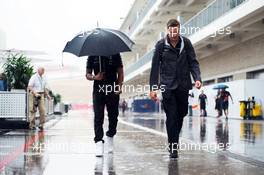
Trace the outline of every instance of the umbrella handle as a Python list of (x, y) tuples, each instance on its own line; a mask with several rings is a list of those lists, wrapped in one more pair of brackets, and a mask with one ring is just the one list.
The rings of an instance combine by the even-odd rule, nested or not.
[(102, 65), (101, 60), (101, 56), (99, 56), (99, 72), (102, 72)]

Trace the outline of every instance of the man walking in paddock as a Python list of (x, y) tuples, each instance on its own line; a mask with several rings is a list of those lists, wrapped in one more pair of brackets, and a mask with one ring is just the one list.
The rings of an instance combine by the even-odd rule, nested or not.
[(156, 43), (154, 54), (152, 60), (152, 64), (150, 78), (150, 88), (151, 86), (150, 95), (151, 99), (156, 100), (157, 96), (156, 89), (162, 89), (163, 104), (166, 115), (166, 126), (169, 146), (170, 158), (178, 158), (178, 150), (179, 136), (182, 126), (184, 118), (188, 112), (188, 98), (189, 90), (192, 89), (192, 84), (190, 74), (191, 74), (195, 82), (195, 87), (199, 89), (201, 86), (201, 81), (199, 64), (196, 58), (195, 52), (191, 43), (190, 40), (180, 35), (180, 23), (175, 19), (170, 19), (167, 24), (167, 36)]
[(86, 76), (87, 80), (94, 81), (93, 90), (93, 96), (94, 118), (94, 129), (95, 135), (94, 140), (96, 144), (96, 157), (102, 157), (104, 152), (104, 138), (103, 140), (104, 132), (103, 127), (104, 119), (104, 115), (105, 105), (107, 110), (109, 123), (108, 130), (106, 133), (107, 139), (106, 138), (108, 149), (108, 153), (113, 153), (113, 139), (117, 131), (116, 130), (118, 121), (119, 109), (119, 102), (122, 85), (124, 77), (123, 69), (123, 65), (120, 54), (116, 54), (108, 57), (90, 56), (88, 57), (86, 71)]

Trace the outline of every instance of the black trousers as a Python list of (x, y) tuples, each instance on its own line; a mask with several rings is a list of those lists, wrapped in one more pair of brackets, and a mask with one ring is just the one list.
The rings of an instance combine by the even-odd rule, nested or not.
[(188, 111), (188, 90), (181, 90), (177, 89), (173, 90), (166, 89), (162, 94), (163, 98), (163, 104), (166, 115), (166, 126), (168, 138), (168, 143), (171, 144), (178, 144), (179, 142), (179, 135), (181, 131), (184, 117), (187, 115)]
[(119, 108), (119, 95), (117, 95), (113, 93), (107, 95), (104, 93), (99, 93), (98, 91), (94, 91), (93, 94), (93, 98), (94, 118), (94, 129), (95, 135), (94, 140), (95, 142), (102, 141), (103, 141), (104, 132), (103, 128), (104, 118), (104, 113), (105, 105), (107, 110), (108, 114), (109, 123), (108, 130), (106, 133), (107, 136), (112, 137), (116, 134), (116, 130), (117, 126), (119, 111), (118, 106)]

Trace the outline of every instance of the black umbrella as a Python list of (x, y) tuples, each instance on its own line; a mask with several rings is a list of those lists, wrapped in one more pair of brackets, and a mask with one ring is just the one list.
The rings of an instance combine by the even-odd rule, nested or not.
[(120, 31), (111, 29), (98, 28), (94, 29), (94, 30), (81, 33), (74, 37), (71, 41), (67, 42), (67, 43), (63, 51), (64, 52), (68, 52), (80, 57), (81, 56), (86, 56), (90, 55), (95, 56), (108, 56), (120, 53), (121, 52), (131, 51), (132, 47), (134, 43), (133, 41), (129, 39), (130, 38)]

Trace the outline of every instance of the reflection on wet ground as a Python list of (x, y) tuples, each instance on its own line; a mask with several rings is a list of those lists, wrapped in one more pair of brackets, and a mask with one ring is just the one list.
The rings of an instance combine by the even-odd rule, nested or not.
[[(118, 174), (159, 175), (167, 174), (169, 175), (182, 174), (186, 175), (191, 174), (243, 174), (263, 174), (264, 168), (230, 157), (224, 154), (207, 152), (202, 150), (180, 150), (180, 158), (176, 161), (169, 160), (167, 151), (165, 150), (166, 138), (164, 135), (155, 134), (143, 129), (120, 123), (118, 127), (118, 133), (115, 139), (115, 150), (114, 154), (105, 154), (103, 158), (97, 158), (94, 156), (95, 146), (93, 142), (93, 119), (92, 114), (85, 111), (72, 111), (68, 117), (64, 117), (55, 124), (47, 128), (42, 132), (37, 131), (33, 132), (25, 130), (15, 130), (2, 133), (0, 137), (0, 175), (19, 174), (31, 174), (35, 175), (42, 174), (48, 175), (53, 174), (92, 174), (101, 175), (105, 174), (112, 175)], [(205, 143), (214, 142), (218, 143), (231, 144), (231, 149), (243, 155), (256, 155), (260, 159), (264, 157), (260, 154), (261, 145), (263, 145), (262, 122), (247, 122), (236, 120), (225, 121), (211, 118), (201, 119), (197, 117), (185, 118), (184, 128), (181, 136), (194, 142)], [(154, 129), (156, 131), (164, 132), (164, 121), (162, 117), (158, 115), (138, 115), (119, 118), (126, 121)], [(239, 147), (238, 152), (235, 148)]]
[[(264, 121), (253, 121), (232, 119), (226, 120), (224, 118), (206, 117), (185, 117), (182, 132), (181, 137), (185, 138), (197, 143), (218, 144), (223, 144), (223, 150), (227, 149), (232, 153), (238, 154), (244, 156), (264, 162), (264, 132), (263, 127)], [(157, 114), (143, 114), (131, 115), (131, 113), (129, 117), (123, 117), (122, 120), (123, 120), (153, 129), (157, 130), (161, 132), (166, 133), (165, 120), (165, 116)]]

